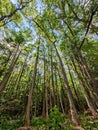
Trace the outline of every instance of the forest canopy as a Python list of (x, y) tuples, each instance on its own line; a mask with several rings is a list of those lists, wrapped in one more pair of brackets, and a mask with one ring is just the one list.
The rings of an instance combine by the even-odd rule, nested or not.
[(0, 0), (0, 130), (68, 130), (98, 130), (98, 1), (96, 0), (4, 0), (6, 1)]

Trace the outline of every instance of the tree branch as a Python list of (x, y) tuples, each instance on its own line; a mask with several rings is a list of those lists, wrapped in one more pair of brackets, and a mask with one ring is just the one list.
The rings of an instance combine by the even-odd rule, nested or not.
[(91, 24), (94, 16), (98, 8), (98, 6), (92, 11), (89, 22), (87, 26), (87, 31), (86, 29), (85, 35), (80, 45), (79, 50), (81, 50), (81, 46), (82, 47), (84, 43), (86, 38), (85, 38), (87, 35), (89, 31), (90, 27)]
[[(11, 11), (10, 14), (6, 15), (0, 17), (0, 21), (2, 21), (6, 19), (6, 18), (10, 18), (11, 17), (15, 14), (16, 14), (17, 11), (21, 10), (25, 7), (27, 7), (25, 6), (30, 2), (32, 2), (32, 0), (25, 2), (24, 2), (21, 0), (20, 5), (20, 7), (15, 9), (12, 13)], [(24, 3), (25, 5), (23, 5)]]

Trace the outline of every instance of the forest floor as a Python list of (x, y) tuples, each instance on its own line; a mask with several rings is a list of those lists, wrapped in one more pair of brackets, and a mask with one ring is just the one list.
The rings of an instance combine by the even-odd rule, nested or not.
[[(69, 119), (69, 117), (61, 116), (59, 117), (55, 117), (51, 119), (51, 116), (49, 119), (45, 119), (41, 117), (32, 118), (31, 122), (32, 130), (73, 130), (73, 126)], [(24, 123), (24, 119), (22, 118), (17, 119), (13, 119), (10, 117), (4, 116), (6, 117), (1, 117), (0, 120), (0, 130), (15, 130), (20, 127), (22, 127)], [(92, 119), (91, 116), (85, 116), (83, 113), (80, 117), (81, 126), (85, 129), (83, 130), (98, 130), (98, 119)]]

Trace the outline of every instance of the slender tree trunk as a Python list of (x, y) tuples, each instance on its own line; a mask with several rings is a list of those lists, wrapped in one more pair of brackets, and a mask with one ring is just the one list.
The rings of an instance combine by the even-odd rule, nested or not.
[(72, 93), (70, 89), (70, 88), (67, 77), (65, 71), (63, 64), (63, 63), (57, 49), (55, 43), (53, 43), (54, 47), (55, 47), (56, 53), (59, 59), (59, 64), (60, 62), (61, 69), (63, 76), (66, 89), (67, 93), (70, 106), (71, 116), (73, 124), (77, 126), (78, 124), (79, 126), (79, 121), (78, 116), (74, 103)]
[(24, 61), (24, 63), (23, 63), (18, 76), (15, 83), (15, 87), (16, 95), (14, 96), (19, 96), (19, 90), (21, 90), (21, 87), (19, 87), (21, 80), (21, 79), (23, 75), (23, 73), (25, 69), (25, 67), (27, 60), (28, 55), (27, 55)]
[(42, 115), (45, 119), (45, 113), (46, 115), (45, 110), (45, 86), (43, 86), (43, 99), (42, 97), (43, 100), (42, 111)]
[(89, 82), (94, 92), (95, 97), (96, 95), (97, 101), (98, 99), (98, 85), (97, 85), (95, 80), (92, 75), (87, 64), (86, 63), (86, 62), (82, 55), (80, 51), (77, 50), (78, 54), (78, 60), (81, 65), (82, 68), (85, 74), (86, 75)]
[(52, 88), (52, 98), (53, 106), (57, 105), (56, 104), (55, 94), (54, 85), (54, 81), (53, 77), (54, 79), (53, 68), (53, 61), (52, 54), (53, 56), (52, 49), (52, 45), (51, 48), (51, 57), (50, 55), (51, 61), (51, 76)]
[(83, 104), (81, 102), (77, 92), (75, 86), (74, 82), (70, 69), (69, 65), (67, 65), (70, 77), (71, 81), (74, 91), (75, 95), (76, 95), (77, 101), (79, 105), (79, 108), (82, 110), (84, 110)]
[(74, 60), (72, 58), (72, 61), (75, 71), (77, 74), (77, 75), (79, 78), (80, 83), (83, 89), (84, 93), (88, 106), (89, 107), (91, 112), (92, 112), (92, 114), (95, 118), (97, 115), (96, 108), (91, 97), (89, 92), (86, 86), (85, 85), (85, 84), (81, 76), (81, 75), (77, 70)]
[[(59, 70), (58, 68), (58, 74), (60, 82), (60, 87), (61, 87), (59, 95), (61, 108), (64, 115), (65, 113), (64, 106), (65, 106), (67, 105), (65, 105), (66, 103), (64, 95), (64, 91), (62, 81)], [(63, 106), (63, 101), (64, 103), (64, 104)], [(63, 95), (62, 93), (63, 91)], [(62, 100), (64, 99), (64, 101)]]
[(50, 111), (52, 108), (52, 100), (51, 91), (50, 89), (49, 97), (49, 101)]
[(35, 61), (34, 70), (31, 84), (29, 92), (27, 104), (26, 109), (26, 115), (25, 126), (28, 127), (30, 126), (30, 115), (32, 104), (32, 98), (35, 84), (36, 77), (37, 69), (38, 62), (39, 54), (39, 45), (37, 48), (37, 55)]
[(48, 94), (47, 89), (47, 85), (45, 91), (45, 95), (46, 103), (45, 101), (46, 105), (46, 116), (44, 117), (48, 118), (48, 96), (47, 92)]
[[(34, 94), (35, 99), (35, 103), (34, 106), (35, 104), (34, 111), (34, 117), (38, 116), (37, 115), (37, 108), (39, 101), (38, 100), (38, 96), (37, 96), (39, 93), (39, 85), (38, 87), (39, 81), (39, 76), (36, 82), (38, 83), (36, 83), (35, 96)], [(36, 92), (37, 89), (37, 94)]]
[(8, 71), (4, 77), (0, 84), (0, 94), (6, 86), (6, 84), (7, 84), (10, 77), (13, 71), (15, 65), (18, 59), (21, 52), (21, 50), (18, 54), (19, 45), (14, 55), (10, 66), (9, 65), (9, 70)]
[(46, 106), (45, 97), (45, 91), (46, 93), (45, 89), (46, 85), (45, 87), (45, 78), (46, 74), (45, 76), (46, 71), (45, 73), (46, 69), (45, 71), (46, 68), (45, 63), (45, 48), (44, 50), (44, 78), (43, 91), (43, 104), (42, 115), (45, 119), (46, 115), (46, 108), (45, 104)]
[[(61, 83), (60, 86), (61, 88), (59, 88), (57, 74), (58, 74), (57, 69), (58, 69), (55, 65), (55, 74), (56, 86), (56, 90), (57, 96), (56, 100), (57, 98), (56, 102), (58, 103), (56, 103), (59, 108), (61, 108), (62, 113), (65, 114), (63, 106), (62, 99), (60, 91), (62, 88), (62, 87)], [(59, 77), (59, 76), (58, 75), (58, 77)]]
[(52, 92), (50, 86), (51, 86), (51, 82), (50, 71), (49, 72), (49, 84), (48, 82), (49, 90), (49, 108), (52, 109)]
[[(46, 76), (46, 62), (45, 53), (45, 49), (44, 52), (44, 90), (45, 94), (44, 92), (45, 96), (43, 97), (46, 97), (42, 100), (44, 100), (43, 106), (44, 104), (43, 108), (44, 106), (43, 111), (44, 115), (42, 115), (46, 118), (48, 118), (48, 99), (47, 92), (47, 88), (46, 79), (47, 81)], [(44, 113), (44, 111), (45, 111), (45, 112)]]
[(94, 101), (97, 107), (98, 107), (98, 97), (95, 91), (94, 89), (93, 91), (93, 88), (90, 83), (88, 79), (88, 78), (87, 74), (86, 76), (82, 65), (78, 63), (78, 66), (81, 72), (81, 74), (88, 89), (88, 91), (90, 91), (92, 95)]
[(60, 99), (59, 95), (59, 91), (58, 82), (57, 76), (56, 65), (54, 69), (55, 75), (54, 74), (55, 78), (55, 88), (56, 94), (55, 92), (56, 98), (56, 104), (58, 107), (59, 109), (60, 105), (59, 99)]

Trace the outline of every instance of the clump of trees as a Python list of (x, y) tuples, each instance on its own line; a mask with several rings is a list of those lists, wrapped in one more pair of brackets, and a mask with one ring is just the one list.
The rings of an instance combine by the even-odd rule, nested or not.
[(59, 0), (50, 1), (52, 0), (37, 2), (39, 1), (22, 1), (20, 0), (14, 3), (9, 0), (5, 2), (1, 2), (0, 27), (0, 36), (1, 34), (0, 43), (0, 103), (0, 113), (7, 114), (14, 118), (24, 117), (24, 126), (18, 129), (31, 129), (32, 116), (37, 117), (41, 116), (46, 119), (50, 118), (51, 109), (55, 108), (55, 105), (63, 115), (70, 115), (74, 128), (82, 130), (80, 117), (80, 113), (84, 113), (88, 110), (94, 119), (98, 117), (98, 72), (97, 74), (98, 66), (98, 44), (97, 46), (98, 37), (97, 26), (98, 4), (97, 0), (91, 1), (84, 0), (84, 1), (79, 0), (74, 1), (68, 0), (57, 1)]

